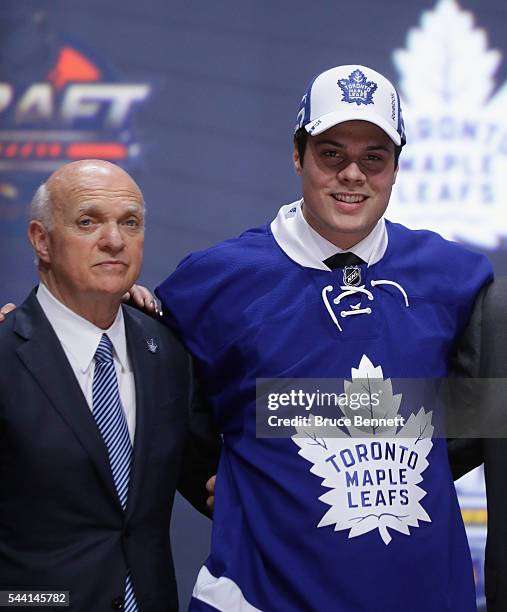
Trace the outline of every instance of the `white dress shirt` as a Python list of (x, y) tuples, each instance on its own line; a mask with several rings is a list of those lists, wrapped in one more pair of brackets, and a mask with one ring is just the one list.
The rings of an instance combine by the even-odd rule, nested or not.
[(277, 216), (271, 224), (271, 229), (276, 242), (291, 259), (303, 266), (329, 271), (331, 270), (322, 262), (336, 253), (351, 252), (360, 257), (370, 266), (376, 263), (383, 257), (388, 245), (388, 237), (384, 219), (380, 219), (370, 233), (358, 243), (345, 251), (330, 242), (323, 237), (310, 226), (303, 215), (302, 206), (304, 202), (301, 200), (281, 207)]
[(44, 312), (55, 332), (62, 346), (91, 411), (92, 409), (92, 387), (95, 365), (94, 356), (103, 333), (107, 334), (113, 346), (113, 356), (118, 382), (120, 396), (127, 422), (129, 434), (132, 444), (134, 440), (136, 418), (135, 385), (134, 376), (128, 355), (123, 314), (121, 307), (112, 325), (106, 330), (101, 329), (72, 311), (57, 299), (41, 282), (38, 288), (36, 296)]

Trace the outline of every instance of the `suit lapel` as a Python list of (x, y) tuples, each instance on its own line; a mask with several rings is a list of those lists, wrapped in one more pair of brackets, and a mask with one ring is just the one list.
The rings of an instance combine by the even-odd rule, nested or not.
[(158, 354), (150, 352), (145, 335), (140, 322), (130, 313), (128, 309), (124, 307), (124, 312), (126, 335), (129, 357), (134, 372), (136, 403), (136, 424), (133, 454), (129, 483), (129, 490), (127, 506), (127, 520), (132, 515), (140, 492), (146, 458), (150, 439), (151, 417), (152, 409), (156, 396), (156, 372), (158, 364)]
[(26, 340), (17, 350), (19, 357), (38, 383), (41, 389), (72, 431), (89, 455), (107, 489), (115, 498), (120, 506), (112, 476), (107, 450), (88, 405), (56, 334), (44, 314), (36, 298), (34, 290), (22, 306), (15, 313), (16, 319), (14, 331)]

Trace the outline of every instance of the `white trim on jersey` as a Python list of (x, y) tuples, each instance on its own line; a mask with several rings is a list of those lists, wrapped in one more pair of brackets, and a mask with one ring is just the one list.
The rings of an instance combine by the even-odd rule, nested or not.
[(239, 586), (232, 580), (226, 577), (221, 577), (217, 578), (210, 573), (206, 566), (203, 566), (198, 575), (193, 591), (192, 596), (197, 599), (215, 608), (221, 612), (262, 612), (261, 610), (253, 606), (245, 599)]

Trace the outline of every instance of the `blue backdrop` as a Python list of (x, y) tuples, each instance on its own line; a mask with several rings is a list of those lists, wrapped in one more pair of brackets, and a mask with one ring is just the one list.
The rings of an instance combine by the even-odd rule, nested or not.
[[(413, 3), (402, 0), (340, 2), (329, 0), (277, 2), (262, 0), (178, 3), (165, 0), (124, 0), (120, 3), (100, 0), (4, 0), (0, 7), (0, 276), (0, 303), (22, 300), (36, 280), (32, 254), (26, 239), (27, 205), (36, 186), (58, 165), (72, 159), (94, 156), (115, 160), (130, 171), (144, 191), (148, 209), (148, 225), (142, 282), (152, 288), (161, 281), (188, 252), (205, 247), (273, 218), (279, 206), (300, 196), (291, 161), (291, 137), (300, 98), (313, 74), (337, 64), (360, 63), (377, 69), (402, 87), (409, 143), (390, 218), (438, 229), (490, 255), (498, 274), (507, 268), (507, 195), (504, 185), (507, 136), (503, 86), (507, 80), (506, 44), (507, 5), (500, 0), (419, 0)], [(210, 527), (180, 500), (175, 511), (174, 543), (182, 603), (187, 601), (196, 571), (206, 555)], [(482, 529), (476, 551), (479, 568), (485, 516), (483, 512), (474, 528)], [(474, 497), (474, 488), (467, 487), (467, 500)]]

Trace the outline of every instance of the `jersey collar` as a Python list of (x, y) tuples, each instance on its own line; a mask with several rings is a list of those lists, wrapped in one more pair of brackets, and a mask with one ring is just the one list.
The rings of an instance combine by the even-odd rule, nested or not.
[[(270, 227), (276, 241), (282, 250), (294, 261), (302, 266), (327, 271), (331, 270), (322, 262), (333, 254), (345, 252), (324, 238), (309, 225), (303, 215), (302, 210), (303, 199), (281, 207), (276, 217), (272, 222)], [(348, 250), (364, 260), (370, 266), (378, 262), (383, 256), (387, 248), (388, 237), (384, 219), (382, 217), (377, 223), (369, 235)]]

